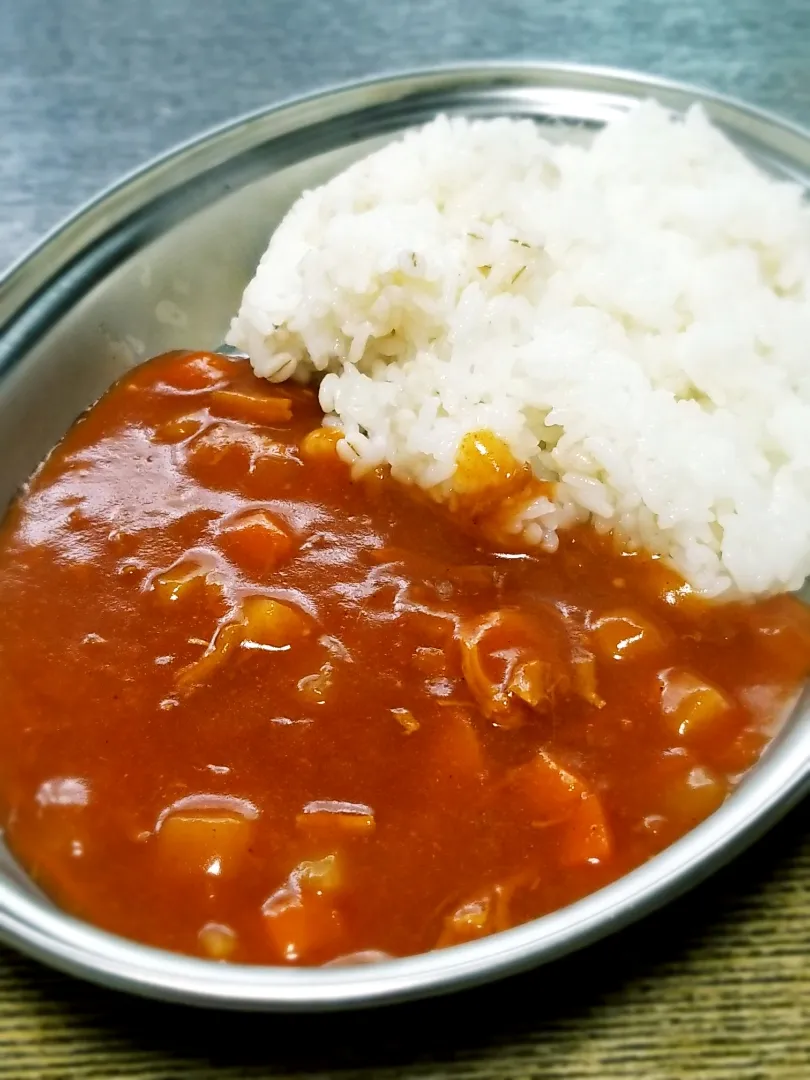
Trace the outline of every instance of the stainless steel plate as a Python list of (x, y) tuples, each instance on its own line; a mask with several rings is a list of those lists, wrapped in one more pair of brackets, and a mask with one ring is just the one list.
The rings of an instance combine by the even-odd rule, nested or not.
[[(274, 225), (298, 194), (403, 129), (440, 113), (531, 116), (556, 138), (577, 139), (650, 96), (679, 111), (699, 99), (713, 120), (761, 165), (775, 175), (810, 184), (810, 136), (794, 126), (734, 102), (695, 89), (625, 73), (557, 65), (492, 65), (413, 73), (338, 89), (240, 119), (174, 151), (112, 188), (54, 232), (0, 282), (0, 507), (80, 413), (125, 369), (149, 355), (175, 347), (216, 347)], [(291, 1010), (335, 1009), (423, 996), (479, 983), (556, 958), (630, 922), (696, 883), (763, 832), (810, 788), (810, 709), (805, 697), (759, 764), (718, 812), (672, 847), (612, 885), (554, 914), (473, 944), (367, 967), (295, 970), (215, 964), (145, 947), (97, 930), (62, 913), (32, 886), (4, 851), (0, 849), (0, 937), (58, 968), (113, 986), (157, 997), (233, 1008)]]

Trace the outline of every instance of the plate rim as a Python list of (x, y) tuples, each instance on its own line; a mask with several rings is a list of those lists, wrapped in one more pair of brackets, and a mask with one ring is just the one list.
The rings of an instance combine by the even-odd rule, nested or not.
[[(770, 749), (745, 782), (747, 812), (743, 813), (739, 790), (718, 811), (650, 861), (572, 905), (477, 942), (362, 967), (319, 969), (215, 964), (204, 960), (149, 947), (105, 932), (27, 894), (11, 881), (0, 880), (0, 939), (57, 968), (110, 987), (187, 1004), (236, 1009), (312, 1012), (362, 1007), (426, 997), (479, 984), (559, 958), (641, 918), (697, 884), (759, 837), (810, 790), (810, 722), (796, 737), (804, 752), (798, 761)], [(810, 164), (810, 131), (794, 121), (703, 87), (626, 69), (552, 61), (491, 61), (422, 67), (349, 80), (251, 110), (209, 128), (173, 146), (109, 184), (48, 231), (0, 275), (0, 309), (22, 291), (0, 331), (0, 344), (37, 292), (48, 288), (49, 277), (25, 278), (88, 219), (146, 179), (256, 122), (368, 93), (381, 95), (373, 104), (383, 104), (386, 89), (463, 79), (478, 85), (504, 76), (519, 84), (555, 89), (555, 80), (605, 81), (604, 93), (634, 85), (642, 97), (670, 93), (719, 108), (796, 139), (806, 146)], [(9, 375), (10, 366), (0, 360), (0, 381)], [(112, 216), (107, 227), (117, 228), (125, 218)], [(66, 267), (64, 258), (53, 275), (55, 281)], [(200, 175), (214, 167), (209, 163), (191, 176)], [(81, 243), (67, 260), (77, 257), (84, 247)]]

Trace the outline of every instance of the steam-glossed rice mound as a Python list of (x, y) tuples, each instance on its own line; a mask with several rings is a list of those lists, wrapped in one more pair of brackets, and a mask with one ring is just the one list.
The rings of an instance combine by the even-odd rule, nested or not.
[(257, 373), (272, 379), (320, 380), (320, 403), (344, 437), (339, 451), (358, 473), (387, 462), (395, 475), (450, 500), (464, 481), (457, 468), (459, 451), (470, 432), (489, 431), (545, 485), (513, 509), (511, 528), (529, 542), (553, 550), (559, 529), (589, 519), (624, 542), (666, 555), (697, 591), (708, 596), (756, 595), (798, 588), (810, 570), (810, 220), (799, 187), (765, 177), (695, 108), (683, 119), (648, 103), (604, 129), (588, 147), (549, 141), (532, 121), (440, 119), (361, 161), (324, 186), (303, 195), (276, 230), (230, 330), (229, 341), (248, 352)]

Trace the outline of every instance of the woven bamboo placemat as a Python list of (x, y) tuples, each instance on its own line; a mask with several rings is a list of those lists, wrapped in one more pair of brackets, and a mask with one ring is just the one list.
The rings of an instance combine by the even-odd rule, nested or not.
[(805, 805), (755, 848), (689, 896), (612, 939), (536, 972), (450, 998), (357, 1014), (320, 1017), (239, 1016), (160, 1005), (108, 992), (51, 972), (8, 951), (0, 951), (0, 1077), (84, 1080), (275, 1077), (393, 1080), (402, 1077), (468, 1080), (606, 1080), (629, 1077), (639, 1080), (810, 1080), (810, 833)]

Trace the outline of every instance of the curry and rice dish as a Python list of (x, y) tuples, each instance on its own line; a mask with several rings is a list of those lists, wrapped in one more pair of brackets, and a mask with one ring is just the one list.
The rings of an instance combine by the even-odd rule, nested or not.
[(0, 816), (9, 846), (38, 883), (65, 909), (102, 927), (154, 945), (224, 961), (308, 965), (379, 960), (472, 941), (569, 904), (640, 865), (715, 811), (767, 746), (810, 671), (810, 613), (793, 594), (810, 569), (810, 379), (795, 337), (810, 321), (810, 226), (798, 191), (763, 177), (696, 112), (675, 120), (651, 105), (605, 129), (588, 148), (548, 144), (529, 122), (440, 120), (377, 153), (298, 202), (276, 232), (229, 332), (243, 358), (193, 351), (161, 355), (126, 374), (65, 436), (12, 505), (0, 532)]

